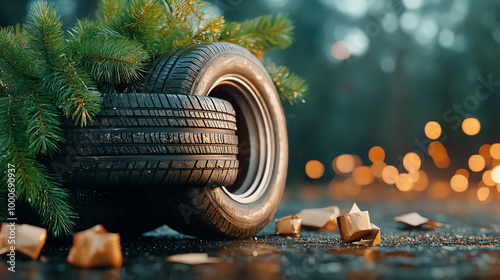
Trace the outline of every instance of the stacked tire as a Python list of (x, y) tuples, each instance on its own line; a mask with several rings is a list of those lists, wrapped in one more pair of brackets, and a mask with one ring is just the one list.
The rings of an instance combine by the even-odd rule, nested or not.
[(66, 143), (61, 146), (62, 153), (46, 163), (51, 170), (62, 178), (65, 187), (71, 190), (70, 202), (79, 216), (75, 230), (82, 230), (101, 223), (110, 231), (132, 236), (154, 229), (163, 223), (152, 218), (152, 210), (144, 195), (156, 189), (176, 188), (177, 186), (192, 187), (199, 187), (207, 185), (229, 186), (235, 181), (238, 169), (238, 143), (236, 122), (234, 109), (229, 102), (215, 98), (167, 94), (135, 93), (103, 95), (103, 108), (95, 118), (93, 123), (85, 127), (75, 126), (71, 120), (64, 120), (63, 129)]
[(71, 202), (79, 215), (76, 230), (88, 228), (100, 222), (111, 231), (132, 235), (150, 230), (162, 224), (166, 224), (177, 231), (190, 235), (204, 236), (249, 237), (261, 230), (273, 217), (282, 195), (285, 184), (288, 160), (288, 148), (286, 123), (280, 100), (273, 83), (262, 64), (246, 49), (230, 43), (210, 43), (183, 47), (166, 54), (150, 66), (143, 87), (136, 89), (136, 93), (103, 95), (103, 108), (90, 127), (75, 127), (70, 120), (64, 123), (66, 143), (62, 146), (62, 153), (47, 164), (56, 174), (60, 175), (72, 193)]
[(246, 49), (230, 43), (212, 43), (187, 46), (166, 54), (154, 63), (150, 68), (143, 87), (138, 91), (169, 94), (184, 94), (188, 96), (206, 96), (218, 98), (228, 101), (235, 108), (238, 128), (236, 134), (239, 139), (238, 153), (239, 169), (235, 182), (229, 186), (208, 185), (196, 188), (183, 187), (158, 189), (147, 194), (156, 214), (156, 221), (163, 222), (177, 231), (190, 235), (205, 236), (225, 236), (242, 238), (252, 236), (261, 230), (273, 217), (281, 198), (285, 184), (288, 161), (288, 146), (286, 124), (282, 106), (274, 84), (260, 61)]

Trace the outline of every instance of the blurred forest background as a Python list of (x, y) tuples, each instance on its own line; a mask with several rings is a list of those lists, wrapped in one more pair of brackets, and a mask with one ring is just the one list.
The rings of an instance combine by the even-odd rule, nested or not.
[[(500, 50), (500, 1), (488, 0), (426, 0), (227, 0), (213, 0), (210, 9), (230, 21), (239, 21), (265, 14), (288, 13), (295, 24), (295, 43), (288, 49), (270, 54), (276, 63), (289, 66), (291, 70), (304, 77), (310, 85), (310, 92), (304, 104), (294, 105), (284, 104), (288, 123), (290, 150), (289, 182), (293, 185), (315, 182), (329, 182), (336, 175), (331, 167), (334, 158), (342, 154), (358, 154), (365, 165), (369, 165), (368, 152), (372, 146), (380, 146), (385, 150), (387, 163), (398, 167), (407, 152), (420, 151), (423, 167), (433, 162), (425, 155), (429, 141), (424, 134), (424, 126), (430, 120), (441, 124), (443, 131), (442, 141), (448, 150), (451, 160), (450, 168), (442, 170), (435, 169), (435, 173), (452, 176), (457, 168), (467, 167), (467, 159), (485, 143), (491, 144), (500, 140), (500, 68), (497, 63)], [(93, 15), (99, 0), (52, 0), (67, 29), (74, 25), (75, 19)], [(32, 1), (20, 0), (0, 0), (0, 25), (5, 26), (22, 22)], [(481, 131), (476, 136), (466, 136), (460, 128), (460, 123), (467, 116), (475, 116), (481, 123)], [(313, 159), (320, 161), (324, 166), (324, 175), (317, 179), (308, 178), (304, 168), (307, 162)]]

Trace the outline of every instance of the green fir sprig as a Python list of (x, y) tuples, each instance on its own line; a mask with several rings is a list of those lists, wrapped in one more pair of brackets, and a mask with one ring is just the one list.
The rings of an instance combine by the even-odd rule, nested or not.
[(77, 27), (71, 30), (69, 42), (73, 50), (76, 59), (91, 77), (96, 83), (108, 83), (113, 84), (130, 83), (135, 80), (139, 80), (142, 76), (149, 56), (147, 52), (143, 49), (142, 44), (137, 41), (128, 39), (114, 31), (98, 26), (94, 23), (87, 20), (85, 21), (79, 21)]
[(144, 44), (147, 45), (150, 39), (162, 23), (162, 13), (165, 12), (161, 2), (157, 0), (131, 0), (126, 7), (119, 9), (116, 16), (112, 17), (110, 24), (110, 28), (121, 34)]
[(98, 22), (102, 24), (109, 25), (116, 15), (120, 13), (121, 9), (125, 8), (126, 1), (124, 0), (101, 0), (98, 4), (98, 8), (95, 14)]
[(269, 58), (264, 62), (266, 69), (270, 75), (277, 90), (280, 96), (283, 101), (287, 101), (292, 105), (299, 102), (303, 102), (305, 95), (309, 89), (309, 88), (304, 79), (293, 73), (285, 66), (276, 66)]
[[(23, 98), (15, 97), (4, 97), (0, 99), (0, 129), (2, 137), (0, 139), (0, 152), (3, 156), (0, 160), (1, 166), (14, 166), (15, 170), (16, 193), (16, 197), (21, 198), (29, 205), (35, 208), (41, 219), (43, 224), (48, 227), (54, 236), (67, 235), (74, 225), (74, 219), (76, 215), (73, 211), (71, 206), (66, 202), (68, 194), (67, 190), (61, 189), (54, 177), (48, 173), (46, 167), (36, 161), (34, 151), (28, 144), (26, 140), (27, 136), (27, 127), (24, 116), (25, 112), (23, 109), (25, 103)], [(0, 176), (1, 182), (8, 182), (8, 174), (6, 169)], [(6, 217), (7, 208), (2, 208), (3, 212), (1, 216)]]
[(84, 126), (99, 112), (100, 108), (101, 100), (94, 84), (86, 73), (73, 62), (68, 56), (69, 50), (64, 38), (64, 34), (61, 29), (62, 24), (53, 7), (44, 2), (39, 2), (33, 5), (24, 26), (24, 33), (27, 40), (27, 49), (33, 58), (40, 58), (37, 66), (41, 68), (44, 74), (42, 80), (52, 96), (58, 108), (64, 112), (65, 116), (75, 119), (77, 124)]
[(284, 49), (291, 45), (293, 41), (293, 31), (294, 27), (292, 22), (287, 15), (279, 15), (277, 16), (266, 15), (239, 22), (230, 22), (221, 34), (220, 41), (228, 42), (240, 45), (252, 51), (254, 50), (263, 51), (280, 49)]

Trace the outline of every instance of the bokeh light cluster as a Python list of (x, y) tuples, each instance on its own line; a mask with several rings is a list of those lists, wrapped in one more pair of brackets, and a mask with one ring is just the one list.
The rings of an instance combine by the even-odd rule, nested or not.
[[(335, 175), (328, 187), (328, 191), (332, 198), (353, 197), (362, 195), (364, 191), (374, 186), (383, 186), (401, 193), (427, 193), (428, 197), (437, 199), (450, 197), (456, 194), (465, 193), (468, 200), (472, 202), (479, 201), (485, 203), (491, 202), (495, 192), (500, 194), (500, 143), (486, 144), (481, 145), (477, 152), (470, 155), (466, 164), (461, 168), (457, 169), (448, 181), (443, 180), (440, 175), (444, 170), (450, 167), (451, 159), (445, 146), (447, 138), (442, 138), (442, 127), (437, 121), (428, 121), (424, 128), (424, 132), (427, 138), (431, 140), (427, 147), (428, 156), (433, 159), (433, 166), (427, 164), (428, 173), (422, 169), (422, 163), (427, 155), (415, 152), (409, 152), (402, 156), (400, 164), (386, 163), (386, 151), (381, 146), (373, 146), (368, 152), (369, 165), (364, 165), (361, 157), (355, 154), (342, 154), (335, 157), (332, 162), (332, 167)], [(320, 179), (325, 173), (325, 166), (317, 160), (309, 160), (306, 165), (306, 175), (312, 179)], [(461, 130), (465, 135), (472, 136), (476, 135), (480, 132), (481, 126), (480, 121), (476, 118), (471, 117), (463, 119)], [(313, 187), (310, 186), (301, 192), (303, 193), (307, 190), (311, 191)]]

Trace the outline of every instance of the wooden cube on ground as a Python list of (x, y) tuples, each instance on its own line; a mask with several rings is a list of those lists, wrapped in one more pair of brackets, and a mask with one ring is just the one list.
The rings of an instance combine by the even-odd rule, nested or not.
[(89, 229), (81, 232), (79, 232), (74, 234), (73, 239), (73, 245), (67, 258), (68, 262), (72, 264), (83, 268), (87, 268), (103, 266), (121, 267), (123, 260), (122, 253), (120, 247), (120, 235), (116, 233), (110, 233), (101, 225), (97, 225)]
[(360, 240), (367, 237), (372, 231), (372, 229), (368, 211), (360, 211), (356, 204), (354, 204), (349, 214), (343, 215), (338, 217), (337, 221), (342, 242), (347, 243)]
[(301, 219), (294, 215), (291, 215), (278, 219), (275, 220), (276, 224), (276, 234), (279, 235), (287, 235), (296, 236), (300, 234), (301, 228)]
[(15, 252), (21, 253), (29, 257), (34, 260), (38, 258), (47, 238), (47, 231), (46, 229), (26, 224), (20, 224), (2, 223), (0, 231), (0, 254), (10, 253), (14, 247)]
[(333, 231), (337, 230), (337, 218), (340, 212), (338, 206), (330, 206), (330, 207), (310, 209), (304, 209), (296, 215), (302, 220), (302, 227), (307, 228), (312, 230)]

